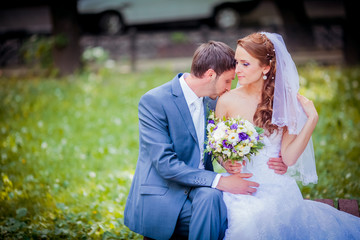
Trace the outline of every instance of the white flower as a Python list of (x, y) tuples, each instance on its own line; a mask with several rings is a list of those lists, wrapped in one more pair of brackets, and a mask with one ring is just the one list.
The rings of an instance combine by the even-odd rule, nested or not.
[(96, 173), (92, 171), (90, 172), (89, 173), (89, 177), (91, 178), (95, 178), (96, 177)]
[(214, 124), (210, 123), (207, 125), (207, 131), (210, 132), (212, 127), (213, 128), (216, 126)]
[(225, 127), (226, 129), (226, 127), (225, 123), (221, 121), (222, 122), (220, 122), (217, 124), (218, 128), (222, 128)]
[(235, 145), (235, 150), (239, 151), (243, 151), (241, 150), (245, 147), (244, 146), (240, 144), (236, 146)]
[(228, 157), (232, 156), (231, 155), (231, 151), (228, 149), (224, 149), (223, 151), (223, 155), (224, 154)]
[(239, 135), (236, 133), (230, 133), (228, 137), (228, 141), (233, 145), (237, 143), (239, 140)]
[(41, 147), (42, 149), (46, 149), (48, 145), (47, 144), (46, 142), (42, 142)]
[(256, 132), (256, 131), (252, 123), (246, 120), (245, 121), (245, 126), (247, 130), (252, 132), (252, 133)]
[(243, 154), (245, 155), (249, 153), (251, 148), (249, 146), (245, 146), (242, 151)]
[(213, 137), (216, 142), (217, 140), (217, 142), (222, 140), (225, 136), (225, 131), (223, 131), (219, 126), (213, 133)]
[(240, 125), (239, 125), (237, 129), (237, 133), (245, 132), (246, 134), (247, 130), (245, 127), (246, 126)]

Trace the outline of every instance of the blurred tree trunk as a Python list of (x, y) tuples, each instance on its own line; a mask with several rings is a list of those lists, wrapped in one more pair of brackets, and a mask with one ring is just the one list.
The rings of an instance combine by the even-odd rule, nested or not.
[(285, 31), (286, 36), (288, 39), (287, 44), (289, 49), (303, 49), (310, 48), (314, 46), (314, 38), (312, 29), (311, 22), (306, 12), (304, 4), (304, 0), (274, 0), (277, 7), (283, 20)]
[(52, 34), (54, 38), (55, 47), (53, 51), (54, 61), (55, 67), (59, 69), (61, 75), (66, 75), (72, 73), (80, 67), (80, 48), (79, 44), (80, 36), (80, 31), (78, 22), (77, 5), (77, 0), (52, 0), (54, 1), (49, 1), (53, 28)]
[(345, 9), (346, 17), (344, 25), (344, 50), (345, 60), (347, 65), (355, 65), (360, 63), (360, 46), (359, 48), (360, 40), (360, 36), (358, 28), (358, 15), (357, 17), (358, 12), (357, 1), (349, 0), (344, 0), (344, 5)]

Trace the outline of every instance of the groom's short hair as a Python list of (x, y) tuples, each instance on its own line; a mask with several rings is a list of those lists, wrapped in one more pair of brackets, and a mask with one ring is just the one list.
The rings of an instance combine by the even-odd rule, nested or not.
[(199, 78), (203, 76), (206, 71), (212, 68), (219, 77), (223, 72), (234, 69), (236, 67), (235, 60), (235, 54), (234, 50), (224, 43), (216, 41), (209, 41), (208, 43), (204, 43), (199, 46), (194, 53), (193, 58), (191, 69), (191, 74)]

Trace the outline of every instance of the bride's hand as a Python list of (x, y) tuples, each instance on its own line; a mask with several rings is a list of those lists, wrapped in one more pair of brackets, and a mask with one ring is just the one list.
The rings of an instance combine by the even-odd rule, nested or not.
[(223, 162), (222, 167), (223, 165), (223, 167), (227, 172), (231, 174), (240, 173), (243, 165), (240, 163), (239, 163), (236, 161), (226, 160), (228, 161)]
[(288, 168), (288, 166), (283, 162), (281, 152), (279, 154), (279, 158), (270, 158), (268, 162), (268, 164), (269, 168), (274, 170), (275, 172), (276, 173), (281, 175), (286, 173)]
[(303, 96), (298, 93), (297, 95), (297, 99), (298, 99), (302, 106), (304, 111), (308, 118), (314, 119), (316, 122), (318, 119), (318, 114), (314, 105), (312, 101)]

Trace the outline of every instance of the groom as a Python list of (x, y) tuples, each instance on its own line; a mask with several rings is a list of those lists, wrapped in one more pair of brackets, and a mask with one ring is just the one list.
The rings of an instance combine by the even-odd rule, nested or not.
[[(222, 198), (222, 191), (241, 194), (251, 194), (255, 192), (259, 184), (245, 180), (252, 174), (239, 173), (228, 176), (222, 176), (214, 172), (209, 155), (203, 154), (207, 111), (215, 108), (216, 98), (225, 92), (231, 90), (231, 83), (235, 76), (235, 69), (234, 52), (229, 46), (220, 42), (211, 41), (200, 46), (194, 53), (190, 74), (179, 74), (171, 81), (146, 93), (139, 102), (139, 156), (135, 173), (127, 201), (124, 214), (125, 223), (131, 230), (149, 238), (158, 239), (175, 239), (179, 238), (200, 239), (223, 239), (227, 225), (227, 210)], [(284, 172), (285, 165), (277, 162), (279, 170)]]

